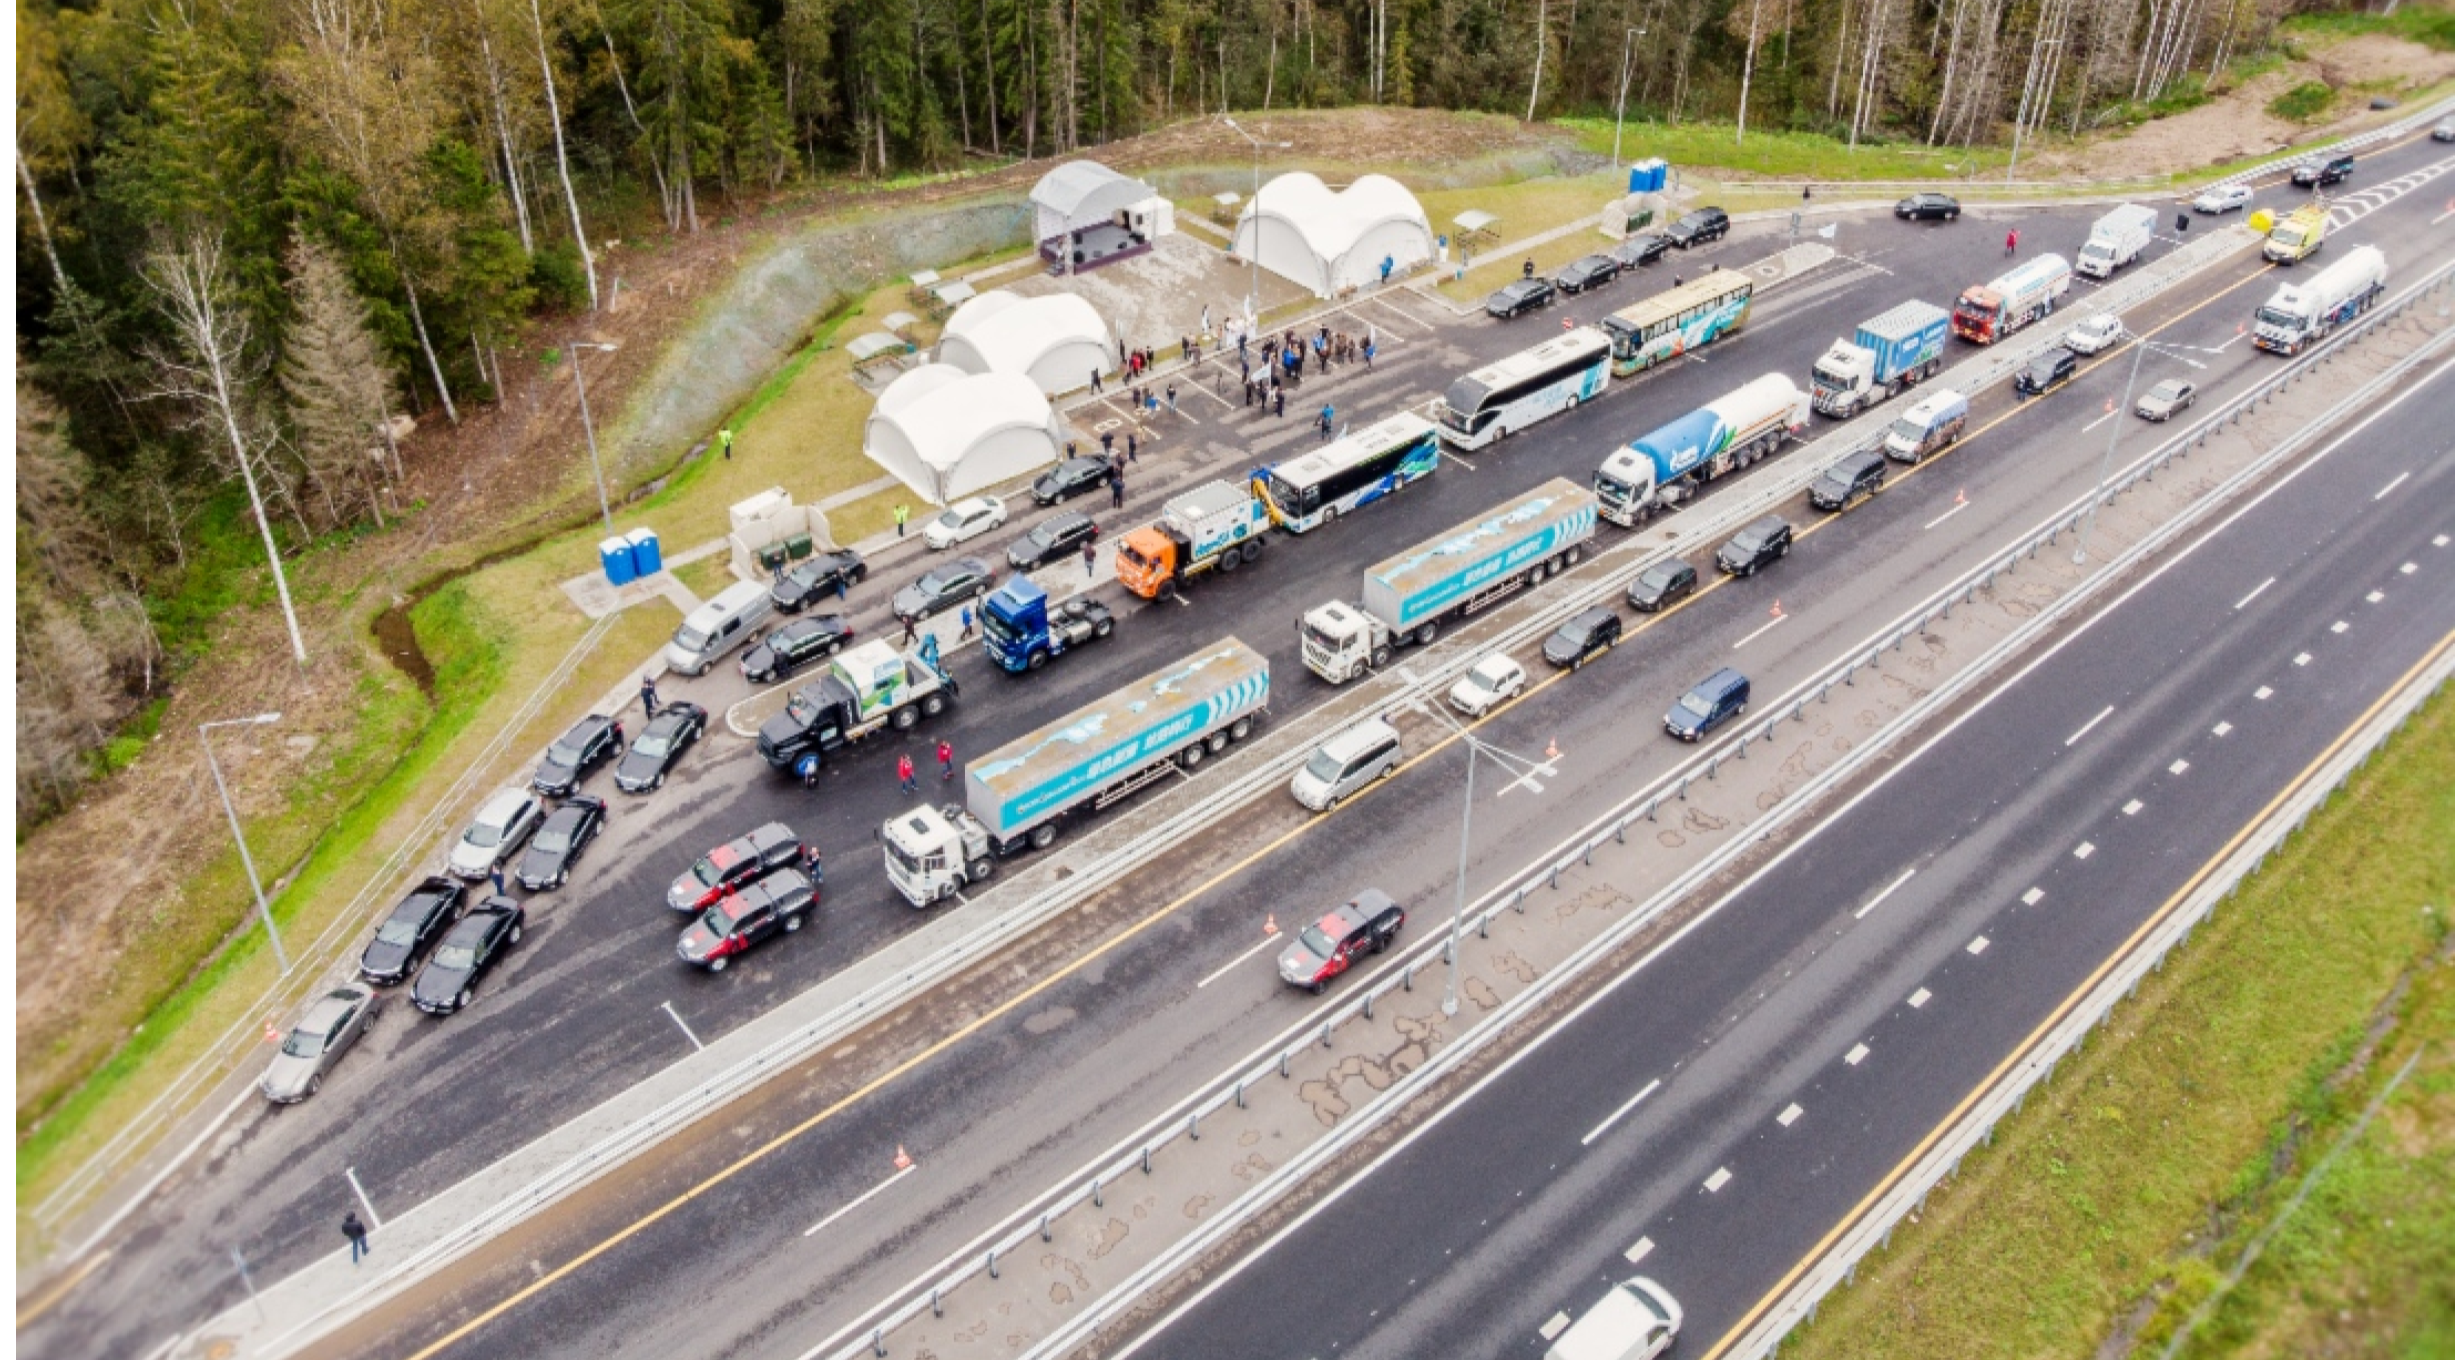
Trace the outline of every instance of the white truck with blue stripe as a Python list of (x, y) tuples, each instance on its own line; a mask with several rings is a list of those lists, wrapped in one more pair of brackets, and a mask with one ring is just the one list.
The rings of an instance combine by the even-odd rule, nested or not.
[(1558, 477), (1493, 510), (1366, 571), (1360, 603), (1332, 602), (1309, 610), (1298, 623), (1307, 668), (1336, 685), (1389, 663), (1397, 646), (1430, 644), (1447, 622), (1471, 615), (1579, 561), (1596, 529), (1597, 507), (1593, 492)]
[(1231, 636), (966, 765), (966, 803), (921, 807), (887, 820), (882, 831), (888, 876), (915, 907), (927, 907), (992, 876), (999, 858), (1052, 845), (1064, 821), (1102, 809), (1179, 769), (1188, 772), (1249, 734), (1266, 708), (1269, 691), (1269, 661)]

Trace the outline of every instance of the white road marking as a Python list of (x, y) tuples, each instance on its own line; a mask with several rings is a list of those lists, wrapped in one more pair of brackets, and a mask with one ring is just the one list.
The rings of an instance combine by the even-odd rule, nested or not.
[(2077, 846), (2072, 853), (2078, 859), (2085, 860), (2092, 856), (2095, 848), (2092, 842), (2084, 841)]
[(1913, 868), (1907, 870), (1854, 913), (1852, 919), (1862, 919), (1878, 905), (1915, 875), (1917, 869)]
[(1624, 1258), (1630, 1265), (1638, 1264), (1650, 1254), (1654, 1247), (1650, 1237), (1642, 1237), (1623, 1254)]
[(1939, 525), (1968, 507), (1968, 501), (1957, 501), (1953, 507), (1934, 519), (1926, 523), (1925, 528), (1930, 530)]
[(2449, 535), (2441, 534), (2435, 536), (2432, 541), (2434, 546), (2444, 547), (2448, 545), (2450, 541)]
[(2233, 606), (2234, 610), (2238, 611), (2244, 608), (2274, 583), (2276, 578), (2272, 576), (2263, 581)]
[(2374, 590), (2365, 597), (2366, 602), (2374, 605), (2383, 601), (2384, 597), (2383, 592)]
[(2226, 736), (2232, 730), (2230, 722), (2220, 721), (2211, 729), (2212, 735), (2220, 738)]
[(2307, 652), (2301, 652), (2294, 658), (2293, 663), (2296, 667), (2305, 667), (2312, 659), (2312, 655)]
[(1777, 1117), (1777, 1123), (1784, 1128), (1788, 1127), (1804, 1114), (1801, 1106), (1794, 1102), (1786, 1107)]
[(2119, 411), (2109, 409), (2103, 414), (2083, 427), (2082, 433), (2088, 433), (2107, 421), (2113, 419)]
[(2273, 693), (2272, 687), (2263, 685), (2254, 692), (2254, 699), (2263, 701), (2271, 697)]
[(1452, 462), (1471, 471), (1475, 469), (1475, 464), (1447, 451), (1444, 447), (1440, 450), (1441, 456)]
[(2134, 816), (2144, 808), (2144, 804), (2141, 800), (2133, 799), (2126, 803), (2121, 810), (2124, 816)]
[(1777, 616), (1744, 636), (1733, 644), (1733, 650), (1743, 647), (1748, 643), (1786, 620), (1789, 616), (1785, 614)]
[(2067, 749), (2073, 746), (2106, 717), (2111, 715), (2115, 710), (2114, 705), (2109, 705), (2083, 725), (2068, 738), (2065, 744)]
[(1581, 1146), (1589, 1146), (1615, 1123), (1661, 1086), (1661, 1079), (1654, 1079), (1592, 1129), (1581, 1141)]
[(805, 1230), (802, 1235), (805, 1239), (812, 1236), (851, 1212), (875, 1196), (918, 1169), (918, 1162), (908, 1165)]
[(1275, 944), (1284, 943), (1278, 935), (1267, 935), (1261, 941), (1197, 982), (1197, 990), (1225, 975), (1250, 958)]
[(2046, 895), (2042, 889), (2033, 886), (2023, 894), (2021, 900), (2024, 905), (2033, 906), (2044, 899)]
[(1966, 952), (1974, 956), (1983, 954), (1991, 942), (1984, 935), (1978, 935), (1966, 947)]
[(2338, 620), (2333, 623), (2330, 630), (2332, 634), (2341, 634), (2348, 630), (2349, 625), (2346, 621)]
[(2188, 760), (2176, 759), (2168, 768), (2170, 774), (2178, 776), (2186, 772), (2190, 768)]
[(670, 1001), (660, 1003), (660, 1008), (666, 1010), (669, 1016), (694, 1046), (695, 1051), (704, 1051), (705, 1046), (673, 1008)]
[(1844, 1060), (1847, 1065), (1855, 1066), (1859, 1064), (1869, 1055), (1870, 1049), (1866, 1043), (1861, 1042), (1853, 1047), (1845, 1056)]
[(2400, 574), (2409, 575), (2414, 574), (2417, 570), (2416, 564), (2408, 562), (2403, 564), (2399, 569)]
[(1544, 1341), (1549, 1342), (1555, 1339), (1570, 1323), (1570, 1317), (1563, 1311), (1554, 1314), (1539, 1330), (1539, 1334)]
[(1719, 1167), (1704, 1183), (1704, 1189), (1709, 1193), (1716, 1193), (1733, 1178), (1731, 1174), (1726, 1167)]
[(2372, 496), (2374, 501), (2382, 500), (2394, 491), (2409, 478), (2409, 472), (2400, 473)]
[(1908, 998), (1908, 1005), (1914, 1009), (1921, 1009), (1932, 997), (1932, 992), (1928, 989), (1921, 987)]

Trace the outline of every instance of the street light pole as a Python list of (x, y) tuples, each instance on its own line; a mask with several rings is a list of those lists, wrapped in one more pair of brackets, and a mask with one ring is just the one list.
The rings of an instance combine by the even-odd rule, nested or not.
[(603, 520), (609, 536), (614, 532), (609, 500), (603, 478), (601, 462), (588, 406), (579, 352), (592, 349), (612, 352), (618, 347), (613, 344), (573, 341), (567, 346), (572, 352), (572, 366), (587, 445)]
[(239, 725), (262, 725), (278, 721), (281, 713), (273, 711), (246, 718), (214, 721), (200, 724), (198, 729), (215, 785), (223, 806), (264, 926), (283, 975), (291, 971), (291, 964), (273, 918), (223, 777), (209, 740), (209, 732), (212, 728)]
[(1441, 1009), (1444, 1016), (1454, 1016), (1459, 1009), (1458, 982), (1463, 915), (1467, 901), (1466, 885), (1471, 834), (1471, 818), (1475, 767), (1481, 744), (1470, 735), (1463, 738), (1470, 754), (1465, 788), (1454, 910), (1447, 950), (1447, 977)]
[(2113, 425), (2101, 462), (2094, 495), (2080, 529), (2072, 559), (2075, 566), (2087, 563), (2086, 544), (2100, 505), (2104, 502), (2111, 463), (2124, 423), (2122, 417), (2130, 412), (2133, 392), (2145, 353), (2154, 348), (2197, 368), (2206, 367), (2173, 351), (2181, 347), (2163, 345), (2143, 339), (2134, 341), (2134, 361), (2129, 370), (2121, 402), (2114, 413)]

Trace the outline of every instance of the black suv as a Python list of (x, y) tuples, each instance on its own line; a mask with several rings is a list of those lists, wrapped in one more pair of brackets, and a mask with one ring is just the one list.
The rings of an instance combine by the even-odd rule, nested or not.
[(1879, 449), (1866, 449), (1846, 456), (1827, 469), (1808, 489), (1808, 499), (1815, 508), (1839, 512), (1859, 500), (1871, 497), (1882, 489), (1886, 475), (1886, 458)]
[(2068, 349), (2058, 347), (2035, 358), (2016, 375), (2014, 383), (2016, 392), (2025, 396), (2043, 395), (2072, 378), (2076, 372), (2077, 356)]
[(1549, 306), (1557, 294), (1554, 285), (1547, 279), (1537, 277), (1521, 279), (1507, 284), (1490, 295), (1485, 304), (1486, 314), (1498, 319), (1506, 319)]
[(550, 746), (531, 782), (534, 789), (549, 796), (562, 797), (573, 793), (588, 772), (623, 750), (624, 734), (619, 720), (591, 713)]
[(2292, 172), (2291, 183), (2296, 187), (2313, 189), (2333, 185), (2349, 178), (2355, 166), (2356, 158), (2348, 153), (2321, 159), (2314, 159), (2297, 166)]
[(854, 628), (842, 614), (821, 614), (792, 620), (753, 643), (740, 660), (743, 677), (753, 683), (768, 683), (789, 677), (811, 663), (839, 652), (854, 636)]
[(365, 981), (378, 986), (392, 986), (404, 981), (430, 945), (460, 916), (465, 890), (461, 884), (447, 877), (426, 877), (388, 916), (362, 954), (358, 972)]
[(1663, 232), (1671, 244), (1683, 250), (1727, 236), (1730, 223), (1729, 215), (1720, 207), (1705, 207), (1687, 213), (1670, 224)]
[(1717, 565), (1723, 573), (1746, 578), (1787, 555), (1793, 538), (1793, 527), (1779, 516), (1767, 516), (1744, 527), (1717, 552)]
[(1560, 268), (1553, 276), (1556, 286), (1564, 293), (1575, 294), (1610, 283), (1616, 278), (1622, 267), (1620, 261), (1612, 255), (1598, 253), (1580, 258)]
[(1079, 553), (1085, 544), (1097, 540), (1100, 530), (1088, 514), (1077, 511), (1061, 514), (1044, 521), (1010, 546), (1006, 554), (1009, 565), (1016, 571), (1028, 571)]
[(819, 554), (790, 567), (770, 589), (770, 596), (777, 608), (787, 613), (796, 613), (823, 598), (837, 593), (839, 584), (847, 590), (865, 579), (868, 569), (858, 553), (847, 550)]
[(1574, 670), (1616, 645), (1621, 635), (1621, 621), (1616, 612), (1606, 606), (1598, 606), (1581, 612), (1566, 622), (1544, 643), (1543, 652), (1546, 661), (1557, 668)]

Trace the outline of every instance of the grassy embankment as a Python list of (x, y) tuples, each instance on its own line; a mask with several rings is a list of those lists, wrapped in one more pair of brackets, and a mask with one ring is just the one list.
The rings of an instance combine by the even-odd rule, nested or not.
[(2088, 1356), (2114, 1335), (2133, 1338), (2132, 1355), (2156, 1356), (2418, 1046), (2427, 1051), (2380, 1115), (2331, 1167), (2242, 1280), (2191, 1337), (2183, 1355), (2455, 1356), (2455, 931), (2455, 694), (2442, 692), (2165, 963), (1929, 1203), (1920, 1224), (1905, 1224), (1784, 1352), (1802, 1360), (1909, 1355), (1980, 1357)]

